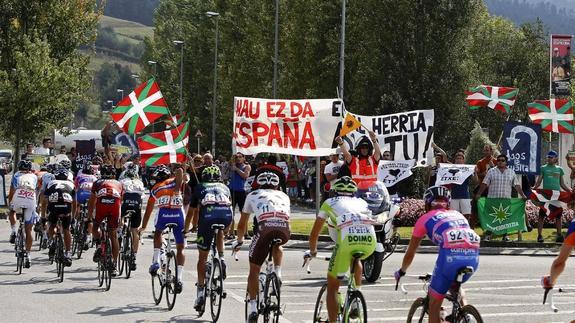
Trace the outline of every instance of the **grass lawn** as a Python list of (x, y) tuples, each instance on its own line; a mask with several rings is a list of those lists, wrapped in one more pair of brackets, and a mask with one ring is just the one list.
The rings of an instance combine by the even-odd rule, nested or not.
[(101, 65), (105, 62), (112, 64), (117, 63), (123, 65), (128, 66), (133, 73), (140, 73), (141, 69), (140, 65), (123, 60), (119, 58), (107, 55), (100, 53), (88, 52), (84, 51), (84, 54), (90, 55), (90, 62), (88, 66), (88, 70), (95, 71), (99, 70)]
[[(311, 231), (314, 221), (313, 219), (291, 219), (290, 224), (292, 233), (303, 234), (308, 235)], [(543, 228), (543, 236), (546, 242), (554, 242), (556, 235), (556, 230), (553, 228)], [(399, 227), (398, 230), (402, 239), (410, 239), (414, 227)], [(523, 241), (536, 241), (537, 237), (537, 231), (535, 227), (531, 232), (523, 232)], [(480, 228), (475, 228), (476, 233), (482, 236), (484, 231)], [(517, 234), (513, 234), (509, 236), (511, 240), (517, 239)], [(324, 226), (321, 234), (327, 234), (327, 226)], [(566, 228), (563, 229), (563, 234), (567, 233), (566, 232)], [(499, 238), (495, 238), (492, 240), (502, 240)]]

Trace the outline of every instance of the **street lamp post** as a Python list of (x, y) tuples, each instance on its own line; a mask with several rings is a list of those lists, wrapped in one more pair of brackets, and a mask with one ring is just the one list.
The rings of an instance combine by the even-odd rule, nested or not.
[[(183, 59), (184, 41), (180, 40), (175, 40), (174, 39), (173, 44), (180, 47), (180, 78), (179, 99), (179, 103), (180, 113), (183, 113), (183, 63)], [(191, 123), (191, 118), (190, 121)]]
[(117, 93), (121, 93), (121, 100), (123, 100), (124, 96), (124, 90), (122, 89), (117, 89)]
[(273, 74), (273, 82), (272, 86), (273, 98), (277, 98), (277, 69), (279, 53), (279, 0), (276, 0), (275, 3), (275, 30), (274, 47), (274, 51)]
[(149, 60), (147, 61), (148, 65), (154, 66), (153, 67), (153, 75), (155, 79), (157, 76), (157, 62), (152, 60)]
[(346, 0), (342, 0), (341, 24), (340, 47), (340, 58), (339, 81), (339, 94), (342, 101), (344, 97), (344, 74), (345, 66), (344, 62), (345, 52), (345, 35), (346, 13)]
[(218, 54), (218, 40), (219, 36), (218, 21), (219, 13), (210, 11), (205, 13), (209, 18), (215, 17), (215, 25), (216, 29), (215, 38), (214, 63), (214, 68), (213, 89), (212, 115), (212, 153), (215, 159), (216, 153), (216, 111), (217, 89), (217, 76)]

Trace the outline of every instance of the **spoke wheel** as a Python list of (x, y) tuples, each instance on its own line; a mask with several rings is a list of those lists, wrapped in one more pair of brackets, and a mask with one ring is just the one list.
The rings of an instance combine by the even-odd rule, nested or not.
[(313, 322), (316, 323), (325, 323), (329, 322), (328, 312), (327, 309), (326, 296), (327, 284), (324, 284), (321, 288), (318, 294), (315, 305), (314, 310)]
[(121, 237), (118, 237), (118, 242), (119, 248), (118, 259), (116, 259), (116, 263), (118, 267), (118, 275), (120, 276), (123, 274), (125, 265), (125, 257), (124, 250), (125, 252), (124, 241), (124, 234), (122, 233)]
[(483, 323), (481, 316), (478, 311), (474, 306), (470, 305), (464, 305), (460, 310), (458, 314), (458, 322), (465, 323)]
[(62, 238), (60, 234), (59, 233), (57, 237), (56, 248), (56, 253), (57, 275), (58, 273), (59, 282), (61, 283), (63, 282), (64, 274), (64, 258), (63, 243)]
[(105, 260), (105, 271), (104, 269), (105, 277), (104, 281), (105, 283), (105, 290), (108, 291), (110, 290), (111, 284), (113, 265), (112, 247), (110, 238), (109, 237), (106, 241)]
[(212, 262), (212, 271), (210, 280), (207, 289), (209, 290), (209, 294), (212, 320), (215, 322), (217, 321), (220, 315), (223, 292), (223, 277), (220, 260), (216, 260)]
[(22, 235), (20, 231), (17, 235), (16, 243), (17, 263), (17, 270), (18, 274), (21, 274), (24, 263), (24, 240)]
[(125, 268), (125, 275), (126, 279), (130, 278), (131, 274), (131, 266), (133, 262), (132, 246), (131, 235), (129, 230), (125, 235), (123, 244), (124, 248), (123, 247), (124, 251), (121, 257), (122, 257), (125, 264), (123, 265)]
[(154, 301), (155, 305), (157, 305), (161, 302), (164, 290), (165, 285), (164, 287), (163, 281), (162, 283), (164, 273), (160, 271), (163, 269), (160, 269), (157, 273), (156, 275), (151, 276), (152, 280), (152, 289)]
[(367, 308), (365, 300), (361, 292), (356, 290), (351, 293), (345, 308), (344, 309), (344, 322), (349, 323), (355, 322), (360, 323), (367, 322)]
[(168, 310), (172, 310), (175, 304), (177, 294), (175, 292), (175, 285), (177, 277), (177, 266), (176, 261), (175, 254), (172, 250), (167, 256), (166, 269), (166, 279), (165, 283), (166, 289), (166, 299), (168, 306)]
[(77, 259), (80, 259), (82, 255), (86, 241), (86, 234), (83, 230), (80, 234), (79, 232), (80, 237), (77, 241), (77, 249), (76, 251)]
[(100, 260), (98, 263), (98, 286), (101, 287), (102, 287), (104, 282), (105, 276), (104, 272), (106, 271), (104, 264), (104, 260)]
[(411, 306), (411, 307), (408, 313), (407, 319), (407, 323), (416, 322), (428, 322), (429, 319), (427, 315), (426, 301), (425, 298), (420, 297), (415, 300)]
[(265, 298), (264, 307), (264, 322), (269, 322), (278, 323), (281, 315), (280, 289), (279, 280), (275, 273), (270, 273), (267, 278), (264, 289), (264, 300)]

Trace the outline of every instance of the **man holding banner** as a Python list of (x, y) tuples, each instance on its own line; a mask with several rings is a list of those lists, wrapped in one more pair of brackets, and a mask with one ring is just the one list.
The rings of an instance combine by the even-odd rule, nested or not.
[(343, 140), (339, 135), (335, 140), (340, 147), (345, 161), (349, 168), (352, 176), (351, 176), (354, 181), (359, 186), (362, 181), (377, 181), (377, 170), (379, 161), (381, 157), (381, 151), (377, 140), (376, 135), (373, 131), (369, 131), (369, 134), (371, 141), (365, 136), (361, 138), (356, 147), (358, 153), (357, 157), (351, 155), (350, 153), (343, 143)]
[[(478, 207), (481, 226), (485, 230), (487, 235), (486, 240), (489, 240), (490, 233), (497, 235), (503, 235), (503, 241), (510, 241), (506, 234), (517, 232), (520, 238), (521, 231), (526, 230), (525, 219), (524, 220), (525, 212), (524, 208), (526, 197), (517, 181), (515, 172), (507, 166), (508, 156), (501, 154), (496, 158), (497, 166), (488, 171), (475, 197), (478, 201)], [(512, 188), (516, 189), (517, 193), (524, 199), (511, 199)], [(487, 198), (480, 198), (483, 191), (489, 187)]]

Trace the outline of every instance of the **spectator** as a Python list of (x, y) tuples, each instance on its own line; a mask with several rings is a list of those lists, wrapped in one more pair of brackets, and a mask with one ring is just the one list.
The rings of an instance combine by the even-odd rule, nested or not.
[[(559, 191), (562, 189), (568, 192), (572, 191), (565, 183), (563, 179), (564, 172), (562, 168), (557, 165), (558, 159), (558, 153), (552, 150), (547, 153), (547, 164), (541, 167), (540, 174), (537, 178), (533, 188), (534, 189), (538, 188), (542, 183), (542, 188), (546, 190), (552, 190)], [(542, 232), (544, 221), (546, 214), (544, 210), (540, 207), (538, 221), (538, 234), (537, 241), (541, 243), (544, 242)], [(562, 227), (562, 215), (558, 215), (554, 218), (556, 226), (557, 232), (556, 242), (562, 243), (564, 239), (561, 231)]]
[(433, 142), (432, 143), (432, 147), (437, 151), (435, 154), (435, 161), (434, 165), (428, 167), (427, 179), (427, 183), (428, 187), (435, 186), (438, 168), (440, 163), (447, 163), (449, 162), (447, 156), (447, 155), (444, 150), (443, 150)]
[(29, 155), (33, 155), (34, 153), (34, 145), (32, 143), (28, 143), (27, 145), (26, 143), (26, 152), (22, 154), (20, 159), (23, 160), (27, 159)]
[[(470, 175), (463, 183), (459, 185), (455, 184), (451, 187), (451, 195), (452, 199), (450, 204), (450, 208), (458, 211), (466, 217), (472, 229), (474, 227), (475, 223), (471, 221), (471, 199), (469, 189)], [(455, 155), (454, 164), (465, 164), (465, 153), (463, 149), (459, 149)]]
[(307, 164), (303, 163), (300, 168), (296, 169), (298, 170), (298, 196), (302, 199), (306, 199), (309, 194), (308, 191), (307, 182), (307, 178), (306, 174)]
[(334, 184), (338, 177), (339, 172), (342, 165), (343, 165), (343, 161), (340, 160), (340, 156), (338, 153), (334, 153), (329, 156), (330, 160), (330, 163), (325, 166), (325, 169), (323, 173), (324, 173), (327, 180), (330, 184), (330, 187)]
[(230, 176), (232, 175), (230, 171), (231, 166), (223, 155), (220, 155), (218, 158), (219, 162), (218, 166), (220, 169), (221, 174), (223, 183), (226, 185), (228, 185), (230, 181)]
[(42, 142), (43, 145), (44, 146), (36, 149), (35, 153), (41, 155), (51, 155), (52, 144), (52, 140), (49, 138), (44, 138)]
[[(475, 196), (476, 201), (480, 197), (485, 190), (489, 188), (487, 196), (489, 198), (502, 198), (511, 199), (512, 188), (515, 188), (517, 192), (523, 199), (527, 199), (518, 182), (514, 171), (506, 166), (508, 159), (506, 155), (501, 154), (496, 158), (497, 167), (491, 168), (487, 173), (480, 186), (479, 190)], [(504, 241), (510, 241), (506, 233), (503, 238)], [(485, 239), (489, 241), (490, 237), (488, 232)], [(521, 232), (518, 232), (519, 238), (521, 238)]]
[(357, 157), (352, 156), (344, 144), (342, 138), (338, 136), (335, 140), (340, 147), (343, 154), (345, 163), (348, 165), (352, 178), (358, 185), (364, 181), (373, 181), (377, 180), (377, 170), (379, 161), (381, 157), (381, 153), (378, 141), (376, 135), (373, 131), (369, 131), (369, 136), (371, 140), (364, 136), (358, 141), (357, 150), (359, 153)]
[[(244, 204), (246, 198), (245, 185), (246, 179), (248, 178), (251, 171), (251, 166), (246, 163), (244, 154), (238, 152), (234, 156), (230, 168), (231, 176), (230, 187), (232, 198), (232, 210), (235, 214), (235, 210), (236, 204), (239, 208), (240, 212), (243, 210)], [(230, 225), (227, 234), (227, 239), (233, 239), (234, 228), (235, 224), (235, 216), (232, 219), (231, 227)]]
[[(483, 148), (484, 157), (476, 163), (475, 172), (475, 177), (478, 184), (473, 193), (475, 196), (479, 190), (480, 186), (484, 179), (486, 175), (488, 170), (496, 166), (496, 160), (493, 156), (493, 147), (487, 143)], [(472, 200), (472, 216), (474, 219), (478, 219), (477, 199)], [(483, 192), (482, 197), (486, 197), (488, 192), (488, 187)]]
[(297, 168), (294, 164), (289, 167), (289, 173), (286, 182), (287, 189), (288, 191), (288, 195), (290, 199), (295, 200), (298, 196), (298, 173)]

